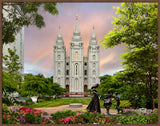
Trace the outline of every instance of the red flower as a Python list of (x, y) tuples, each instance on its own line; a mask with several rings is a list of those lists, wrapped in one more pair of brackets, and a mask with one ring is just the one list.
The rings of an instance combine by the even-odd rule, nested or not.
[(154, 123), (150, 123), (153, 124), (159, 124), (155, 122), (152, 122)]
[(3, 117), (5, 117), (5, 114), (3, 114)]

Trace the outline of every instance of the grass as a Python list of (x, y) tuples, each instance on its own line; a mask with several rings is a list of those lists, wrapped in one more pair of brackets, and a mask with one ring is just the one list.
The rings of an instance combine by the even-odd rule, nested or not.
[[(48, 101), (43, 101), (39, 103), (26, 106), (23, 107), (28, 108), (32, 108), (47, 107), (54, 107), (62, 105), (69, 105), (71, 103), (82, 103), (84, 105), (89, 105), (90, 101), (91, 103), (91, 98), (84, 98), (86, 99), (80, 98), (70, 98), (72, 99), (69, 98), (67, 99), (59, 99)], [(100, 100), (100, 107), (103, 108), (104, 108), (103, 103), (104, 105), (104, 101), (102, 100)], [(111, 108), (112, 109), (114, 109), (113, 105)]]

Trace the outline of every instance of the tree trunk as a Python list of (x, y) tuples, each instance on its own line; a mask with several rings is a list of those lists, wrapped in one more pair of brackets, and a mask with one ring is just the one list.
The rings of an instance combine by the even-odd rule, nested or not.
[(151, 97), (152, 109), (154, 109), (155, 108), (154, 99), (153, 93)]

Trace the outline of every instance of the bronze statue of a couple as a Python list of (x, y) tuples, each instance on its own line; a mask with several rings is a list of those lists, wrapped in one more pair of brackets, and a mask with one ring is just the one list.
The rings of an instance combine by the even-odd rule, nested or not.
[[(97, 93), (97, 89), (99, 85), (99, 84), (94, 85), (96, 86), (92, 86), (91, 90), (92, 89), (94, 96), (93, 94), (92, 100), (88, 106), (87, 109), (89, 112), (96, 112), (101, 113), (100, 105), (99, 100), (99, 96), (101, 96)], [(119, 106), (120, 104), (120, 100), (117, 92), (114, 97), (110, 92), (109, 90), (108, 93), (109, 94), (104, 95), (104, 106), (106, 109), (108, 116), (109, 114), (109, 110), (112, 104), (112, 100), (110, 99), (114, 98), (117, 102), (116, 108), (119, 115), (120, 110), (121, 110)]]

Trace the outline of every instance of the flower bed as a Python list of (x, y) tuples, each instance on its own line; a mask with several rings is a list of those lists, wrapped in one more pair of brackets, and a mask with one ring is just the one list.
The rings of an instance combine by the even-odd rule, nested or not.
[(143, 115), (138, 115), (135, 113), (133, 113), (125, 111), (125, 116), (124, 114), (120, 116), (107, 116), (99, 113), (93, 112), (88, 112), (85, 110), (77, 112), (69, 110), (55, 113), (50, 115), (50, 116), (45, 112), (40, 111), (35, 109), (29, 108), (20, 108), (12, 107), (9, 109), (8, 110), (7, 106), (3, 105), (2, 109), (3, 109), (2, 123), (5, 124), (157, 124), (158, 120), (158, 115), (157, 111), (153, 111), (152, 113)]
[(23, 108), (17, 109), (16, 107), (12, 107), (12, 108), (7, 110), (6, 107), (5, 108), (3, 104), (3, 110), (2, 115), (3, 113), (2, 122), (4, 124), (39, 124), (52, 123), (52, 122), (51, 118), (48, 114), (35, 109), (29, 108)]

